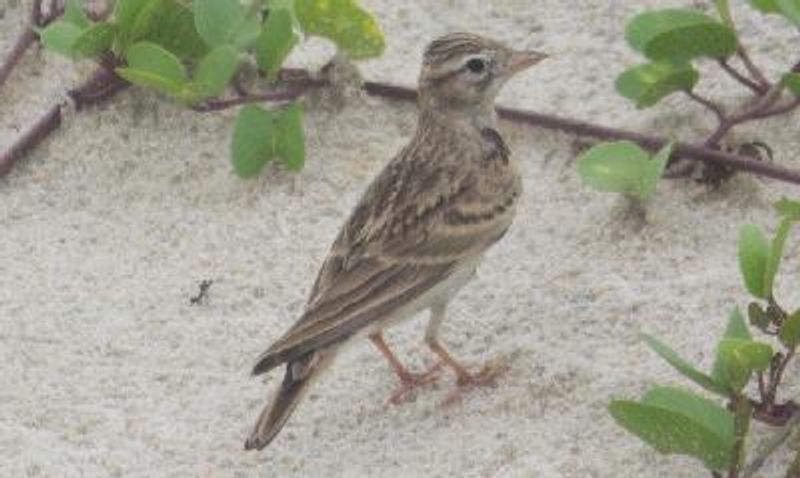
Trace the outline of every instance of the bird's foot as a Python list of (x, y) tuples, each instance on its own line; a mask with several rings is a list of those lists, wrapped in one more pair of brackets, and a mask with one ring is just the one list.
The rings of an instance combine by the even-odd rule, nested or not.
[(415, 400), (417, 389), (423, 387), (434, 384), (438, 381), (441, 364), (436, 364), (423, 373), (416, 373), (408, 372), (400, 376), (401, 383), (397, 389), (392, 393), (388, 401), (391, 405), (397, 405)]
[(456, 389), (451, 392), (441, 404), (445, 408), (461, 402), (467, 393), (479, 387), (495, 387), (497, 383), (497, 378), (510, 368), (507, 363), (496, 361), (485, 363), (480, 371), (473, 373), (462, 370), (458, 375)]

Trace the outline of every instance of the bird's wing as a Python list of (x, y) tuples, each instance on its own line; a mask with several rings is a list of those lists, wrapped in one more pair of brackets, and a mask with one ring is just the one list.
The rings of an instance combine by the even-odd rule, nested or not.
[[(369, 188), (344, 226), (324, 263), (313, 288), (306, 311), (301, 319), (260, 357), (254, 373), (260, 373), (288, 360), (292, 360), (310, 351), (345, 339), (372, 323), (411, 303), (462, 266), (476, 261), (485, 250), (502, 237), (511, 223), (512, 210), (519, 192), (512, 184), (503, 195), (486, 189), (487, 172), (464, 164), (444, 164), (414, 160), (415, 151), (406, 150), (384, 169)], [(505, 167), (488, 163), (480, 167)]]

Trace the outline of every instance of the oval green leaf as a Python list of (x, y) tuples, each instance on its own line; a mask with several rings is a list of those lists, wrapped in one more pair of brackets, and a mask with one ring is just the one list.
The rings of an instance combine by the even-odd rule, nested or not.
[(747, 384), (753, 371), (762, 371), (768, 367), (773, 353), (772, 349), (769, 345), (750, 340), (731, 338), (726, 338), (721, 341), (718, 347), (717, 361), (719, 365), (718, 372), (718, 380), (736, 393), (740, 392)]
[(624, 71), (617, 79), (615, 85), (618, 92), (623, 96), (633, 101), (638, 108), (645, 108), (655, 104), (665, 97), (680, 91), (691, 91), (699, 80), (699, 73), (689, 63), (677, 64), (662, 62), (654, 62), (632, 67)]
[(661, 453), (687, 455), (701, 460), (710, 470), (726, 470), (731, 460), (733, 447), (735, 441), (733, 416), (725, 409), (706, 399), (686, 391), (664, 387), (658, 387), (646, 395), (642, 402), (620, 400), (612, 402), (609, 407), (612, 417), (624, 428), (637, 436)]
[(261, 31), (256, 42), (256, 58), (259, 66), (269, 77), (274, 78), (288, 55), (299, 40), (299, 36), (294, 29), (291, 11), (283, 9), (277, 9), (271, 11), (269, 16), (262, 26)]
[(237, 0), (195, 0), (191, 3), (194, 14), (194, 21), (197, 31), (204, 41), (211, 47), (219, 46), (233, 42), (245, 19), (247, 9)]
[(649, 154), (636, 144), (628, 141), (602, 143), (593, 147), (578, 159), (578, 172), (584, 183), (596, 190), (626, 194), (643, 200), (649, 198), (655, 190), (656, 175), (660, 176), (663, 166), (660, 161), (656, 164), (650, 158)]
[(96, 56), (110, 48), (114, 40), (116, 32), (115, 28), (112, 24), (104, 23), (98, 23), (84, 30), (75, 40), (72, 46), (72, 50), (74, 58), (86, 58)]
[(58, 21), (49, 25), (39, 33), (42, 43), (46, 48), (64, 56), (72, 57), (73, 53), (72, 49), (75, 42), (82, 32), (80, 28), (71, 23), (64, 21)]
[(748, 224), (741, 228), (739, 238), (738, 252), (740, 269), (747, 289), (752, 295), (758, 298), (766, 298), (770, 291), (766, 289), (765, 276), (767, 265), (771, 255), (770, 246), (760, 229), (756, 225)]
[(159, 45), (184, 60), (197, 60), (206, 54), (208, 50), (204, 42), (195, 29), (193, 12), (189, 8), (178, 0), (151, 0), (138, 12), (129, 36), (130, 42), (141, 41), (148, 41)]
[(198, 84), (201, 94), (205, 98), (217, 96), (223, 93), (228, 84), (236, 73), (239, 65), (239, 53), (232, 45), (223, 45), (214, 49), (205, 56), (200, 62), (195, 70), (194, 81)]
[(141, 42), (130, 47), (127, 56), (127, 67), (117, 69), (116, 72), (122, 77), (132, 83), (142, 86), (154, 88), (173, 96), (179, 97), (188, 81), (185, 69), (177, 57), (162, 47), (153, 43)]
[(361, 59), (379, 56), (383, 53), (385, 46), (384, 36), (377, 22), (368, 12), (361, 8), (355, 0), (295, 0), (295, 13), (304, 31), (308, 34), (330, 39), (343, 51), (353, 59)]
[(234, 170), (241, 177), (245, 178), (257, 175), (263, 168), (267, 162), (274, 158), (276, 147), (276, 134), (273, 114), (255, 105), (248, 105), (241, 109), (235, 123), (231, 148), (231, 154)]
[(652, 60), (682, 63), (699, 57), (726, 58), (735, 53), (737, 46), (736, 34), (731, 28), (704, 14), (693, 10), (675, 9), (646, 12), (635, 17), (630, 21), (626, 29), (626, 38), (632, 47), (641, 52)]
[(645, 108), (652, 106), (668, 96), (679, 91), (691, 91), (700, 79), (700, 74), (688, 63), (678, 65), (670, 63), (655, 62), (631, 67), (624, 71), (617, 77), (616, 86), (618, 93), (634, 102), (637, 108)]

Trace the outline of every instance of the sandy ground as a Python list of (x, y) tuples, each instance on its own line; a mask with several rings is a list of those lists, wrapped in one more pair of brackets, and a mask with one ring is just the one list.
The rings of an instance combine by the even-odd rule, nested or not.
[[(622, 200), (582, 188), (575, 172), (572, 138), (505, 122), (502, 126), (525, 175), (526, 193), (515, 227), (454, 304), (443, 334), (455, 353), (476, 366), (487, 359), (504, 358), (511, 368), (494, 389), (472, 393), (461, 405), (444, 410), (439, 405), (453, 385), (450, 376), (410, 404), (387, 408), (384, 402), (395, 383), (380, 355), (365, 341), (343, 353), (272, 446), (260, 453), (244, 453), (241, 444), (281, 373), (259, 380), (247, 376), (254, 358), (298, 316), (320, 262), (339, 225), (371, 177), (411, 135), (415, 120), (414, 106), (358, 97), (339, 109), (323, 98), (309, 98), (307, 119), (308, 167), (296, 176), (272, 167), (256, 180), (244, 181), (232, 174), (227, 152), (234, 112), (201, 116), (134, 88), (108, 104), (68, 118), (56, 135), (0, 182), (0, 476), (142, 476), (373, 476), (694, 477), (706, 475), (694, 460), (659, 456), (615, 425), (605, 409), (612, 397), (638, 397), (651, 382), (684, 383), (637, 339), (640, 330), (656, 334), (692, 359), (709, 366), (715, 341), (733, 304), (747, 305), (735, 258), (736, 229), (744, 222), (774, 225), (769, 202), (796, 189), (748, 177), (737, 178), (715, 192), (689, 182), (662, 182), (642, 228), (625, 219)], [(699, 138), (711, 125), (710, 118), (679, 97), (641, 113), (612, 91), (615, 74), (638, 59), (621, 38), (625, 19), (644, 8), (711, 3), (674, 0), (595, 0), (415, 1), (363, 0), (385, 28), (388, 45), (385, 57), (361, 64), (365, 77), (414, 84), (423, 44), (444, 31), (469, 30), (554, 53), (554, 59), (509, 84), (499, 102), (645, 131), (670, 131), (683, 138)], [(46, 54), (29, 56), (0, 93), (0, 147), (6, 147), (26, 125), (90, 69)], [(772, 73), (786, 66), (796, 53), (797, 37), (778, 19), (765, 20), (737, 0), (736, 17), (757, 61)], [(800, 147), (793, 117), (737, 130), (738, 139), (759, 139), (772, 145), (781, 164), (800, 168), (794, 154)], [(393, 329), (387, 338), (415, 368), (433, 361), (421, 343), (422, 318)], [(0, 4), (0, 53), (6, 54), (25, 12), (14, 2)], [(319, 66), (332, 50), (321, 41), (311, 41), (292, 58), (300, 66)], [(733, 104), (742, 92), (730, 82), (705, 81), (701, 90)], [(207, 305), (188, 305), (202, 279), (214, 279)], [(791, 396), (800, 393), (793, 368), (785, 392)], [(796, 286), (797, 261), (789, 261), (784, 270)], [(764, 477), (780, 476), (778, 466), (765, 468)]]

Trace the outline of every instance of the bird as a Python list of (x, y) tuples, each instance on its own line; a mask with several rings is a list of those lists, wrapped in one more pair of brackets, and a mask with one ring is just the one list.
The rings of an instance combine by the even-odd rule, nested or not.
[(471, 372), (444, 348), (438, 336), (450, 300), (473, 276), (484, 253), (508, 232), (522, 191), (521, 177), (504, 139), (498, 131), (494, 101), (502, 86), (513, 76), (548, 57), (539, 51), (514, 49), (498, 41), (472, 33), (454, 32), (434, 39), (425, 49), (418, 84), (418, 123), (411, 141), (387, 164), (366, 189), (342, 227), (322, 265), (300, 319), (258, 357), (251, 374), (260, 375), (284, 364), (284, 377), (270, 403), (265, 406), (244, 446), (248, 450), (265, 448), (276, 437), (313, 383), (326, 371), (342, 346), (358, 337), (368, 337), (385, 357), (402, 384), (396, 398), (431, 380), (430, 373), (416, 374), (409, 371), (389, 348), (383, 337), (383, 330), (428, 309), (430, 313), (424, 342), (456, 375), (459, 388), (490, 382), (492, 371)]

